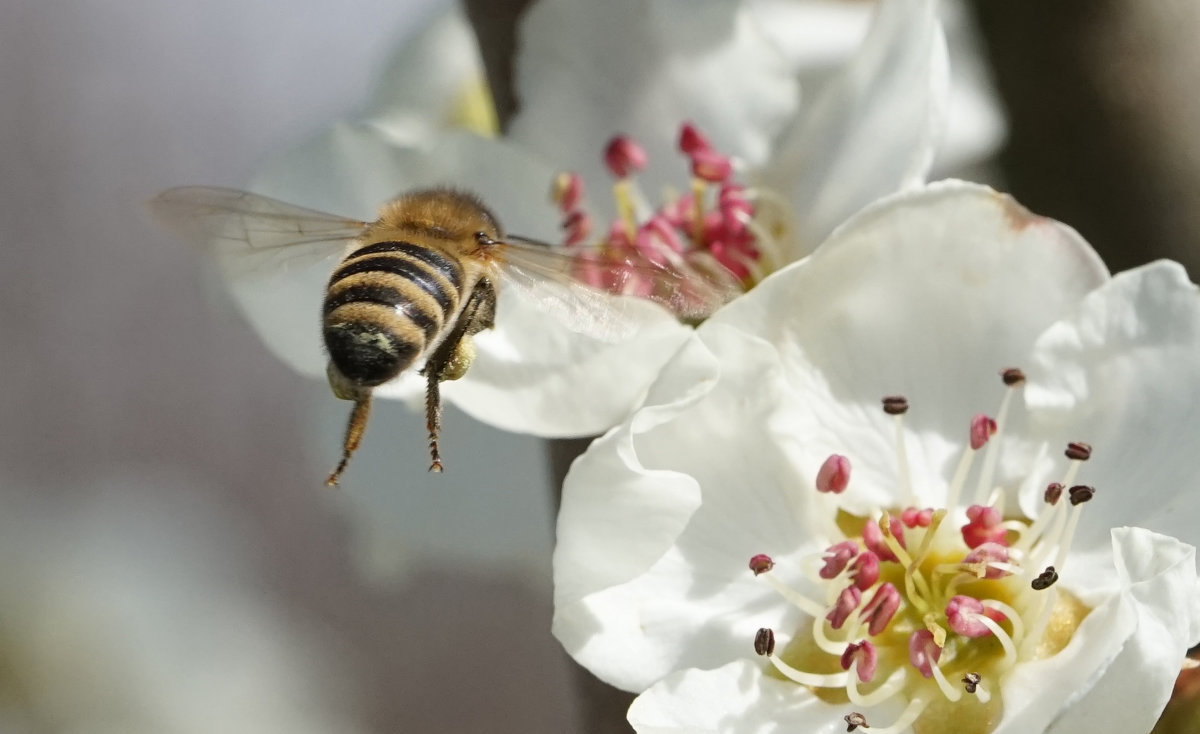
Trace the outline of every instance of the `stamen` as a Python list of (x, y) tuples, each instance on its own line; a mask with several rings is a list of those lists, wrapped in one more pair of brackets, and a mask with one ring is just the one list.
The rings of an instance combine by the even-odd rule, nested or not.
[(972, 694), (976, 693), (981, 678), (980, 674), (972, 672), (965, 674), (961, 680), (964, 684), (965, 691)]
[[(994, 434), (1002, 434), (1005, 426), (1010, 405), (1017, 388), (1024, 384), (1024, 376), (1018, 368), (1008, 368), (1001, 373), (1003, 381), (1008, 388), (1005, 392), (996, 416)], [(980, 473), (975, 495), (975, 504), (981, 503), (990, 491), (993, 485), (995, 470), (999, 456), (999, 442), (989, 442), (984, 458), (984, 463)]]
[(994, 610), (1002, 614), (1011, 623), (1013, 630), (1012, 636), (1015, 643), (1019, 643), (1023, 642), (1025, 633), (1024, 628), (1024, 624), (1019, 613), (1012, 607), (1005, 603), (995, 599), (985, 599), (981, 601), (985, 608)]
[(757, 554), (750, 559), (749, 563), (749, 567), (756, 576), (769, 571), (775, 566), (773, 559), (769, 556), (765, 554)]
[(851, 702), (858, 706), (869, 707), (879, 705), (899, 693), (904, 689), (907, 679), (906, 674), (903, 668), (899, 668), (893, 671), (886, 681), (873, 691), (864, 694), (858, 690), (857, 667), (855, 662), (849, 672), (846, 689), (847, 695)]
[(914, 697), (895, 722), (888, 727), (880, 728), (870, 728), (871, 734), (899, 734), (907, 730), (927, 708), (930, 702), (920, 697)]
[(833, 545), (826, 549), (822, 557), (826, 561), (819, 572), (820, 579), (833, 579), (843, 572), (849, 564), (860, 552), (857, 543), (847, 540)]
[(1005, 657), (1003, 664), (1005, 669), (1012, 667), (1017, 661), (1018, 657), (1018, 653), (1012, 639), (996, 621), (985, 615), (978, 615), (977, 620), (989, 629), (996, 638), (1000, 641), (1005, 653)]
[(934, 644), (933, 633), (927, 629), (920, 629), (913, 632), (909, 639), (909, 662), (926, 678), (930, 678), (932, 674), (932, 666), (939, 660), (941, 653), (941, 647)]
[[(877, 653), (874, 645), (868, 639), (847, 645), (840, 658), (840, 664), (843, 670), (851, 671), (850, 680), (856, 679), (866, 683), (872, 680), (876, 671), (877, 663)], [(854, 670), (850, 670), (853, 664)]]
[(604, 152), (604, 161), (611, 175), (618, 179), (624, 179), (644, 169), (647, 163), (647, 155), (644, 149), (629, 136), (619, 135), (612, 138), (607, 145)]
[(1031, 581), (1031, 586), (1034, 590), (1039, 591), (1045, 590), (1051, 586), (1058, 580), (1059, 576), (1054, 567), (1049, 565), (1040, 575)]
[(930, 669), (933, 678), (944, 696), (951, 702), (956, 702), (960, 700), (962, 696), (962, 692), (950, 683), (938, 665), (933, 665)]
[(833, 454), (823, 463), (818, 472), (816, 480), (816, 487), (818, 492), (825, 493), (841, 494), (847, 487), (850, 479), (851, 465), (849, 460), (841, 455)]
[(685, 122), (681, 125), (678, 143), (678, 147), (680, 151), (686, 155), (690, 156), (699, 151), (704, 150), (712, 149), (711, 142), (690, 122)]
[(913, 491), (905, 443), (902, 417), (908, 410), (908, 401), (902, 396), (889, 396), (882, 399), (884, 413), (894, 416), (900, 486), (900, 498), (903, 505), (915, 505), (916, 501)]
[(847, 723), (847, 732), (854, 732), (858, 727), (870, 728), (864, 715), (858, 712), (853, 712), (843, 717), (845, 722)]
[(578, 211), (577, 207), (582, 199), (584, 191), (584, 184), (582, 179), (577, 173), (569, 172), (561, 172), (554, 179), (552, 183), (551, 196), (552, 201), (558, 206), (563, 213), (569, 213)]
[(824, 606), (780, 582), (773, 574), (765, 574), (759, 577), (764, 579), (786, 600), (808, 615), (816, 617), (821, 617), (827, 612)]
[(873, 551), (864, 551), (857, 556), (850, 568), (850, 574), (855, 586), (861, 590), (865, 591), (875, 584), (880, 574), (880, 566), (878, 557)]
[(856, 587), (852, 585), (843, 589), (833, 607), (825, 617), (835, 630), (841, 629), (852, 612), (858, 608), (862, 600), (862, 592)]
[(961, 528), (962, 539), (968, 547), (974, 549), (985, 543), (991, 542), (1003, 545), (1007, 531), (1003, 525), (1003, 519), (1000, 513), (994, 508), (989, 506), (971, 505), (966, 512), (969, 522)]
[(818, 674), (806, 672), (794, 668), (785, 662), (778, 656), (773, 655), (774, 647), (774, 636), (772, 631), (764, 628), (759, 630), (755, 638), (755, 652), (761, 656), (766, 656), (773, 666), (786, 677), (802, 685), (826, 688), (845, 688), (849, 675), (844, 672), (828, 674)]
[(1083, 507), (1095, 494), (1094, 488), (1084, 485), (1077, 485), (1070, 488), (1069, 493), (1071, 506), (1066, 528), (1058, 542), (1058, 552), (1053, 565), (1060, 569), (1064, 566)]
[(860, 618), (868, 621), (868, 633), (873, 636), (882, 633), (898, 611), (901, 599), (899, 593), (893, 584), (887, 582), (880, 586), (870, 600), (863, 608), (860, 614)]
[(819, 616), (813, 616), (811, 630), (814, 641), (820, 650), (830, 654), (840, 655), (848, 641), (858, 637), (858, 628), (857, 613), (851, 616), (852, 623), (848, 627), (844, 639), (834, 640), (827, 635), (825, 629), (826, 618)]
[(775, 640), (773, 631), (769, 628), (760, 628), (757, 632), (754, 641), (754, 649), (756, 654), (760, 656), (768, 656), (773, 654), (775, 646)]

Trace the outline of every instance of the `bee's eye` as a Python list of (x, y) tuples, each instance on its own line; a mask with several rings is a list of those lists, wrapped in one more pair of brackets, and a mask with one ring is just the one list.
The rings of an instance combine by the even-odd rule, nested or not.
[(494, 240), (484, 231), (477, 231), (474, 236), (478, 244), (483, 245), (488, 245), (495, 244)]

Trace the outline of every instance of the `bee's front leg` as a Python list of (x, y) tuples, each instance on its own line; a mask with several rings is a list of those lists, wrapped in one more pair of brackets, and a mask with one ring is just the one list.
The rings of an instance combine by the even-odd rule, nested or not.
[(430, 472), (443, 472), (438, 442), (441, 420), (440, 382), (447, 380), (455, 380), (463, 377), (474, 360), (475, 350), (471, 336), (494, 325), (496, 295), (491, 282), (482, 278), (474, 287), (451, 332), (430, 357), (421, 373), (427, 380), (426, 401), (427, 425), (431, 458)]

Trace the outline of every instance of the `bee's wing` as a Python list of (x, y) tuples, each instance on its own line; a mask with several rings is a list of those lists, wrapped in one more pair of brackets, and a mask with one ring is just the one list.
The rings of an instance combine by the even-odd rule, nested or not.
[(320, 212), (240, 190), (215, 187), (186, 186), (166, 190), (148, 202), (151, 212), (163, 225), (188, 242), (209, 250), (220, 259), (231, 274), (260, 272), (273, 266), (304, 267), (344, 251), (348, 241), (360, 235), (367, 223)]
[(319, 324), (324, 287), (336, 259), (344, 254), (349, 241), (362, 233), (366, 223), (318, 212), (262, 196), (230, 189), (203, 187), (184, 187), (168, 190), (148, 202), (153, 215), (177, 235), (206, 252), (215, 261), (234, 300), (272, 352), (301, 373), (315, 377), (324, 376), (325, 360)]
[(506, 283), (511, 283), (546, 311), (573, 330), (606, 341), (620, 341), (630, 336), (644, 321), (646, 313), (635, 304), (638, 299), (650, 300), (665, 307), (680, 319), (699, 319), (707, 316), (740, 292), (733, 280), (651, 261), (634, 253), (624, 254), (617, 259), (601, 248), (559, 248), (520, 238), (506, 238), (499, 258)]

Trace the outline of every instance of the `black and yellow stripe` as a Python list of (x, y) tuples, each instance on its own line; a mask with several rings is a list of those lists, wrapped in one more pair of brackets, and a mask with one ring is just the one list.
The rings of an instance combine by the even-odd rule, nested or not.
[(330, 278), (323, 309), (325, 342), (333, 365), (348, 379), (364, 387), (382, 384), (405, 370), (448, 325), (459, 310), (465, 274), (460, 263), (440, 250), (405, 241), (381, 241), (363, 245), (345, 258)]

